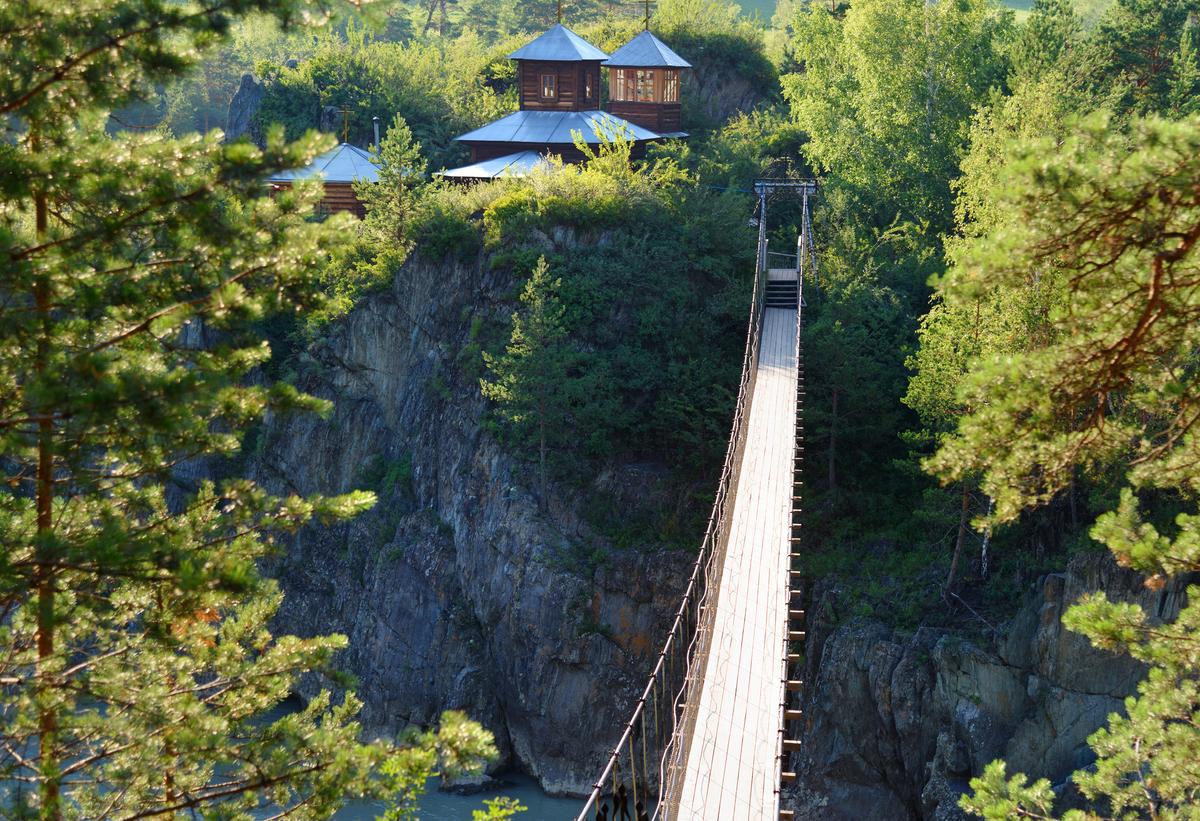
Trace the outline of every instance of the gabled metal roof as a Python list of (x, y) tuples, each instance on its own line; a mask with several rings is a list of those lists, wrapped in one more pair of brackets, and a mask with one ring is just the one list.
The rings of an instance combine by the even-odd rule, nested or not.
[(379, 175), (379, 169), (371, 155), (362, 149), (347, 143), (342, 143), (333, 149), (320, 155), (306, 168), (285, 171), (271, 177), (269, 181), (289, 181), (312, 178), (319, 175), (325, 182), (346, 183), (361, 180), (377, 183)]
[(545, 32), (528, 44), (508, 55), (509, 59), (522, 60), (557, 61), (602, 61), (609, 57), (606, 53), (593, 46), (560, 23)]
[(523, 177), (540, 167), (549, 167), (550, 163), (535, 150), (526, 150), (462, 167), (441, 172), (438, 176), (460, 179), (492, 179), (502, 177)]
[(573, 132), (578, 132), (586, 143), (595, 145), (601, 142), (598, 132), (611, 140), (624, 131), (627, 139), (638, 141), (657, 139), (662, 135), (609, 113), (597, 110), (585, 111), (559, 111), (521, 110), (455, 138), (459, 141), (472, 142), (506, 142), (537, 145), (570, 145), (574, 143)]
[(612, 54), (604, 64), (609, 67), (630, 67), (653, 68), (661, 67), (674, 68), (691, 68), (690, 64), (649, 31), (645, 29), (629, 42)]

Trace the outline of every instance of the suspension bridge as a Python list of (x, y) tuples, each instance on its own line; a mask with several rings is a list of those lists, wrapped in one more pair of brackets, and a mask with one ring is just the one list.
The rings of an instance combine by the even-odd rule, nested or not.
[[(788, 761), (799, 746), (800, 697), (800, 656), (804, 639), (800, 574), (792, 565), (798, 554), (803, 442), (803, 362), (801, 349), (805, 277), (816, 277), (816, 260), (809, 209), (815, 183), (804, 180), (759, 180), (753, 187), (758, 198), (758, 254), (740, 385), (723, 468), (702, 544), (670, 629), (645, 686), (577, 821), (635, 821), (791, 819), (791, 812), (780, 808), (781, 787), (795, 778)], [(796, 252), (776, 253), (768, 250), (768, 205), (779, 196), (798, 196), (802, 204)]]

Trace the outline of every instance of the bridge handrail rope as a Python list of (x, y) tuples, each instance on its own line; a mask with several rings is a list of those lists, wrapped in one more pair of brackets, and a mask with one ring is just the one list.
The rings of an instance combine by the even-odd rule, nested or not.
[[(636, 707), (576, 821), (609, 819), (601, 798), (611, 783), (613, 798), (613, 818), (652, 819), (673, 818), (686, 757), (686, 742), (694, 728), (696, 699), (690, 698), (702, 675), (715, 607), (708, 601), (709, 588), (728, 533), (732, 499), (757, 368), (767, 268), (766, 208), (759, 215), (758, 251), (739, 389), (723, 468), (701, 546), (666, 640)], [(651, 771), (648, 748), (652, 742), (657, 763), (658, 791), (652, 816), (646, 808), (653, 789), (646, 774)], [(627, 760), (633, 795), (629, 795), (619, 776)], [(636, 778), (638, 745), (642, 754), (642, 776), (640, 785)], [(663, 708), (670, 706), (670, 723), (666, 727)], [(649, 710), (653, 709), (653, 726), (647, 727)]]
[[(758, 200), (758, 248), (740, 382), (724, 463), (702, 542), (666, 640), (632, 713), (576, 821), (672, 821), (678, 816), (685, 773), (693, 750), (701, 689), (712, 648), (713, 628), (734, 507), (756, 381), (771, 256), (783, 256), (796, 265), (798, 296), (796, 350), (799, 365), (805, 261), (816, 278), (816, 263), (807, 198), (816, 186), (809, 180), (760, 180), (754, 184)], [(795, 253), (777, 254), (767, 249), (767, 196), (788, 191), (804, 193), (800, 232)], [(780, 705), (786, 711), (788, 642), (784, 641)], [(776, 762), (782, 764), (785, 754), (782, 733), (778, 741)], [(776, 783), (774, 817), (779, 817), (780, 783)], [(710, 674), (721, 678), (723, 654)], [(793, 457), (797, 465), (801, 446), (798, 434)], [(803, 388), (799, 386), (796, 397), (798, 410)], [(710, 748), (707, 740), (699, 754)]]
[(797, 369), (796, 408), (797, 427), (793, 444), (793, 495), (789, 526), (788, 553), (786, 562), (788, 572), (785, 576), (785, 599), (788, 603), (782, 647), (782, 669), (784, 674), (779, 683), (779, 731), (776, 741), (776, 771), (779, 775), (774, 794), (774, 804), (771, 819), (780, 819), (784, 772), (788, 770), (789, 751), (786, 744), (788, 704), (792, 643), (790, 622), (792, 614), (793, 591), (791, 578), (794, 558), (798, 554), (799, 538), (795, 518), (800, 500), (798, 485), (800, 478), (799, 473), (803, 455), (803, 427), (799, 424), (803, 411), (804, 382), (803, 355), (803, 333), (804, 285), (806, 273), (806, 261), (815, 278), (816, 272), (815, 250), (808, 204), (810, 190), (804, 190), (803, 195), (801, 226), (796, 247), (797, 297), (795, 344), (795, 360)]

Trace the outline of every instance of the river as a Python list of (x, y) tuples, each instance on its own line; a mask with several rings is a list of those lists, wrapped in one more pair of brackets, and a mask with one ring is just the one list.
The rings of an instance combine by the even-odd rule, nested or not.
[[(483, 809), (483, 800), (501, 795), (515, 798), (529, 810), (515, 816), (514, 821), (571, 821), (583, 806), (581, 800), (553, 798), (543, 793), (534, 780), (525, 775), (515, 774), (502, 776), (503, 787), (496, 790), (485, 790), (477, 794), (466, 796), (440, 792), (436, 788), (436, 783), (431, 783), (430, 789), (421, 800), (419, 814), (420, 821), (471, 821), (473, 809)], [(373, 821), (383, 812), (383, 805), (377, 802), (359, 801), (350, 803), (334, 816), (334, 821)]]

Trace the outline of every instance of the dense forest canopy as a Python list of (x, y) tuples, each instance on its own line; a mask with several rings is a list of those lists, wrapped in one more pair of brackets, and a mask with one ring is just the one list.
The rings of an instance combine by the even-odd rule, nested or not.
[[(750, 184), (759, 176), (817, 176), (818, 273), (806, 287), (808, 572), (839, 576), (857, 615), (987, 637), (1037, 577), (1079, 551), (1107, 549), (1154, 584), (1197, 570), (1197, 244), (1200, 240), (1200, 0), (939, 0), (781, 0), (752, 19), (726, 0), (659, 0), (648, 25), (695, 66), (682, 87), (686, 141), (667, 141), (636, 162), (625, 140), (607, 141), (583, 162), (473, 186), (451, 185), (432, 174), (466, 159), (453, 137), (516, 109), (515, 69), (505, 56), (558, 18), (557, 2), (398, 0), (349, 8), (268, 0), (189, 3), (82, 0), (68, 12), (45, 0), (36, 37), (27, 32), (28, 3), (0, 3), (0, 102), (5, 140), (0, 232), (0, 381), (0, 464), (8, 489), (0, 499), (0, 592), (2, 774), (32, 788), (0, 799), (13, 817), (64, 818), (79, 810), (116, 818), (206, 809), (235, 818), (262, 806), (290, 806), (318, 818), (350, 791), (390, 793), (396, 818), (410, 811), (428, 772), (474, 768), (495, 751), (487, 735), (458, 715), (401, 745), (355, 743), (354, 696), (316, 698), (305, 712), (267, 725), (257, 721), (308, 670), (330, 671), (342, 638), (269, 636), (279, 592), (258, 570), (280, 532), (352, 516), (374, 501), (365, 490), (334, 498), (273, 498), (237, 475), (244, 435), (266, 414), (328, 410), (294, 385), (306, 349), (413, 264), (479, 264), (507, 291), (471, 317), (468, 343), (441, 355), (432, 389), (488, 399), (487, 431), (523, 464), (540, 500), (586, 490), (595, 501), (587, 517), (606, 543), (579, 561), (583, 574), (617, 548), (694, 550), (733, 410), (754, 254)], [(1131, 653), (1152, 668), (1137, 697), (1092, 740), (1098, 764), (1074, 781), (1091, 817), (1193, 817), (1200, 676), (1194, 605), (1166, 627), (1135, 608), (1094, 596), (1072, 610), (1067, 622), (1100, 646)], [(378, 117), (380, 183), (355, 185), (367, 217), (316, 219), (311, 185), (269, 197), (262, 177), (306, 164), (340, 138), (368, 147)], [(993, 765), (963, 805), (984, 817), (1050, 817), (1055, 795)], [(561, 4), (572, 29), (610, 52), (642, 29), (645, 4), (582, 0)], [(666, 477), (673, 503), (631, 507), (599, 490), (595, 477), (624, 464), (649, 465)], [(177, 491), (172, 471), (198, 456), (221, 464), (226, 478)], [(799, 214), (785, 201), (772, 211), (772, 241), (794, 245)], [(120, 794), (71, 778), (85, 763)], [(224, 793), (211, 789), (216, 765), (234, 771)]]

